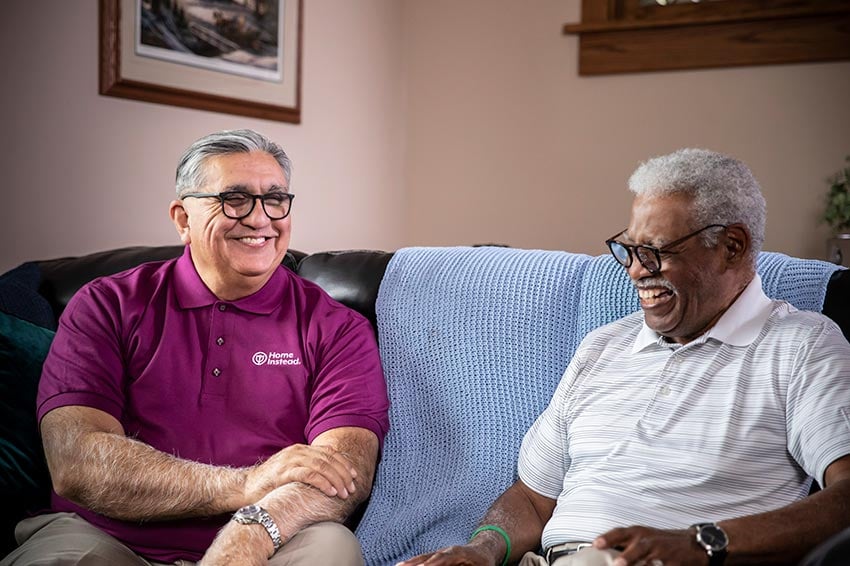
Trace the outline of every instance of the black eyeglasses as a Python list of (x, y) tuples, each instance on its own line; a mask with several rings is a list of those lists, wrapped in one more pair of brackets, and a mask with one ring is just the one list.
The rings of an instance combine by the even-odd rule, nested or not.
[(647, 245), (634, 245), (626, 244), (615, 239), (626, 231), (624, 230), (613, 236), (605, 242), (614, 257), (623, 267), (628, 268), (632, 265), (635, 256), (642, 266), (654, 276), (661, 272), (661, 254), (667, 252), (671, 248), (697, 235), (706, 230), (714, 228), (727, 228), (727, 225), (711, 224), (674, 241), (666, 244), (660, 248)]
[(281, 220), (290, 214), (292, 201), (295, 196), (292, 192), (273, 191), (260, 195), (256, 195), (242, 191), (227, 191), (219, 193), (190, 193), (182, 195), (179, 199), (192, 198), (215, 198), (219, 199), (225, 216), (232, 219), (241, 219), (250, 215), (254, 209), (257, 200), (261, 201), (264, 212), (271, 220)]

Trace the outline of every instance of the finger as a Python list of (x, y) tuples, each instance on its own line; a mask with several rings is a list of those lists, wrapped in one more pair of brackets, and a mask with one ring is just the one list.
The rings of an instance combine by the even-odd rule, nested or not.
[(338, 452), (332, 451), (331, 454), (336, 465), (343, 468), (351, 478), (350, 485), (351, 490), (354, 491), (356, 488), (354, 481), (358, 476), (357, 470), (346, 455)]
[(325, 476), (335, 487), (339, 493), (347, 497), (348, 493), (356, 491), (354, 480), (356, 473), (354, 467), (346, 457), (330, 448), (322, 446), (310, 446), (305, 448), (305, 459), (302, 464)]
[(594, 547), (599, 549), (612, 548), (625, 545), (630, 537), (628, 528), (615, 528), (604, 533), (596, 538), (593, 542)]
[(652, 550), (652, 542), (647, 538), (641, 537), (633, 540), (626, 545), (621, 554), (613, 561), (613, 566), (623, 566), (641, 564), (645, 564)]
[(282, 484), (291, 483), (302, 483), (313, 487), (330, 497), (340, 496), (343, 499), (348, 497), (347, 491), (343, 494), (335, 484), (324, 475), (317, 473), (314, 469), (310, 468), (299, 467), (299, 468), (287, 470), (280, 479)]
[(422, 566), (429, 558), (436, 553), (429, 553), (414, 557), (398, 563), (394, 566)]
[(280, 479), (283, 483), (299, 481), (317, 488), (327, 495), (347, 498), (356, 488), (351, 471), (352, 466), (345, 458), (324, 447), (318, 447), (299, 445), (281, 453), (281, 459), (276, 462)]

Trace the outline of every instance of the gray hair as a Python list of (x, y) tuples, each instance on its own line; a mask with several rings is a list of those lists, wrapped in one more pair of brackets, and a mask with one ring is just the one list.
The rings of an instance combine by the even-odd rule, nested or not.
[[(641, 164), (628, 180), (629, 190), (637, 195), (651, 197), (681, 194), (693, 196), (693, 230), (712, 224), (727, 225), (739, 222), (748, 228), (751, 238), (750, 258), (754, 264), (763, 245), (766, 219), (766, 203), (758, 183), (750, 170), (744, 163), (725, 155), (702, 149), (682, 149), (670, 154), (653, 158)], [(718, 235), (710, 230), (702, 234), (702, 240), (705, 246), (716, 245)]]
[(176, 190), (178, 198), (185, 193), (198, 189), (206, 184), (206, 172), (205, 163), (208, 158), (223, 155), (256, 151), (268, 153), (277, 161), (283, 171), (288, 185), (291, 175), (291, 161), (281, 147), (255, 131), (246, 129), (240, 130), (226, 130), (210, 134), (194, 142), (185, 152), (179, 162), (176, 172)]

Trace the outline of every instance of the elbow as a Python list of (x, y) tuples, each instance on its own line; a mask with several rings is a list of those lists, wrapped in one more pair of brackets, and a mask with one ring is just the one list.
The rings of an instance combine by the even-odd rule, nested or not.
[(74, 454), (66, 451), (58, 451), (46, 444), (45, 454), (53, 491), (63, 498), (79, 504), (83, 489), (83, 482), (81, 476), (82, 467), (79, 462), (74, 460)]
[(79, 483), (74, 480), (73, 473), (69, 470), (67, 466), (50, 466), (50, 473), (53, 491), (61, 497), (75, 502), (79, 496)]

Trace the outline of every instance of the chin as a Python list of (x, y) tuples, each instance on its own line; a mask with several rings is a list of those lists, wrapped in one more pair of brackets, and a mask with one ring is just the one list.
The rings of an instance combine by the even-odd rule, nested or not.
[(660, 335), (670, 338), (675, 338), (674, 328), (676, 328), (666, 324), (662, 324), (657, 321), (645, 320), (646, 324), (650, 329), (654, 331)]
[(278, 264), (271, 262), (264, 262), (260, 263), (256, 262), (242, 262), (234, 265), (233, 269), (241, 275), (247, 277), (258, 277), (269, 274), (271, 272), (276, 268)]

